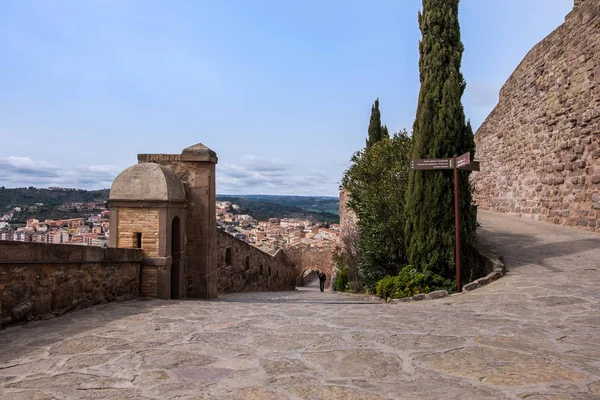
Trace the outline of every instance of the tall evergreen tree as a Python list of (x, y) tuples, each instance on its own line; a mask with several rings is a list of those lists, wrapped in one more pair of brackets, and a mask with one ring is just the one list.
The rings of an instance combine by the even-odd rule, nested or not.
[(370, 121), (368, 131), (368, 137), (366, 141), (366, 148), (370, 148), (372, 146), (377, 142), (385, 138), (389, 138), (389, 133), (387, 127), (381, 125), (381, 117), (379, 107), (379, 99), (377, 98), (374, 103), (372, 107)]
[(386, 125), (383, 125), (381, 131), (381, 135), (382, 139), (385, 139), (390, 138), (388, 129)]
[[(470, 122), (466, 122), (461, 100), (466, 84), (460, 69), (464, 47), (461, 41), (458, 14), (459, 0), (423, 0), (423, 11), (417, 15), (422, 38), (419, 44), (420, 90), (416, 117), (413, 127), (414, 143), (413, 158), (447, 158), (469, 151), (474, 156), (475, 146)], [(406, 244), (409, 261), (415, 268), (440, 274), (446, 277), (454, 277), (455, 259), (455, 244), (453, 194), (453, 170), (439, 170), (435, 171), (411, 171), (407, 192), (406, 215)], [(476, 211), (472, 204), (472, 190), (468, 178), (470, 172), (460, 170), (460, 201), (463, 250), (475, 240)]]

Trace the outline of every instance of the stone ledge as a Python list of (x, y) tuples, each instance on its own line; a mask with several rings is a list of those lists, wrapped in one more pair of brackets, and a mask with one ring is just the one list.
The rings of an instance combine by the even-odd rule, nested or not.
[(394, 303), (392, 304), (407, 302), (411, 301), (430, 300), (437, 299), (445, 297), (449, 295), (446, 290), (437, 290), (439, 291), (434, 291), (427, 294), (417, 294), (411, 297), (395, 299), (391, 299), (387, 301), (378, 297), (374, 295), (359, 294), (343, 292), (339, 292), (335, 291), (334, 293), (339, 294), (337, 295), (351, 296), (363, 301), (378, 303)]
[(354, 297), (360, 300), (368, 302), (381, 303), (385, 303), (386, 301), (374, 295), (370, 295), (357, 293), (350, 293), (346, 292), (332, 291), (332, 293), (343, 296)]
[(142, 264), (144, 267), (149, 266), (168, 266), (172, 265), (172, 258), (173, 257), (170, 256), (166, 257), (143, 257), (142, 260)]
[(485, 276), (467, 284), (462, 288), (462, 292), (468, 292), (485, 285), (493, 281), (498, 279), (504, 275), (504, 272), (500, 271), (494, 271)]
[(424, 294), (417, 294), (411, 297), (402, 298), (396, 299), (390, 299), (389, 303), (401, 303), (413, 301), (432, 300), (442, 298), (447, 296), (450, 294), (445, 290), (439, 290)]
[(493, 253), (490, 246), (480, 241), (477, 244), (475, 248), (479, 257), (485, 264), (485, 272), (489, 272), (485, 276), (477, 279), (463, 286), (462, 293), (474, 290), (502, 277), (506, 272), (506, 268), (503, 257)]
[(140, 263), (143, 252), (138, 249), (114, 248), (110, 247), (106, 248), (68, 244), (54, 244), (8, 241), (0, 241), (0, 259), (3, 264), (87, 264)]

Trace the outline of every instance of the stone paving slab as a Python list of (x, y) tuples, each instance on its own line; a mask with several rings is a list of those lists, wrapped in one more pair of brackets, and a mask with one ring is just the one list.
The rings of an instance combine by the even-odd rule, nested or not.
[(216, 301), (185, 301), (141, 300), (97, 306), (50, 320), (9, 327), (0, 333), (0, 400), (31, 399), (340, 399), (600, 399), (600, 236), (547, 224), (481, 212), (481, 236), (503, 254), (510, 273), (497, 281), (471, 292), (435, 300), (394, 304), (364, 302), (347, 296), (310, 289), (281, 293), (249, 293), (224, 296)]

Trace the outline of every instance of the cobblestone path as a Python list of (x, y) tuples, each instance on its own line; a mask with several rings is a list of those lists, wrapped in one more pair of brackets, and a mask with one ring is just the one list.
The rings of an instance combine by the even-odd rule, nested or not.
[(481, 213), (481, 240), (503, 254), (510, 271), (505, 277), (473, 292), (430, 301), (393, 304), (368, 303), (352, 297), (310, 289), (284, 293), (260, 293), (227, 295), (216, 301), (135, 301), (94, 307), (51, 320), (34, 322), (0, 331), (0, 399), (215, 399), (519, 399), (600, 399), (600, 236), (582, 231), (489, 213)]

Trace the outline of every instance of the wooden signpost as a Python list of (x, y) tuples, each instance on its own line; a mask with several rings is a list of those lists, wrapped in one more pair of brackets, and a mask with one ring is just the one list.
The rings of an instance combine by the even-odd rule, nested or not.
[(462, 292), (461, 271), (461, 250), (460, 219), (460, 200), (459, 169), (474, 171), (479, 171), (480, 165), (478, 161), (472, 161), (470, 158), (470, 151), (459, 156), (454, 156), (453, 158), (433, 159), (419, 159), (411, 160), (411, 169), (420, 170), (427, 170), (450, 169), (454, 169), (454, 195), (455, 217), (455, 222), (456, 272), (457, 292)]

